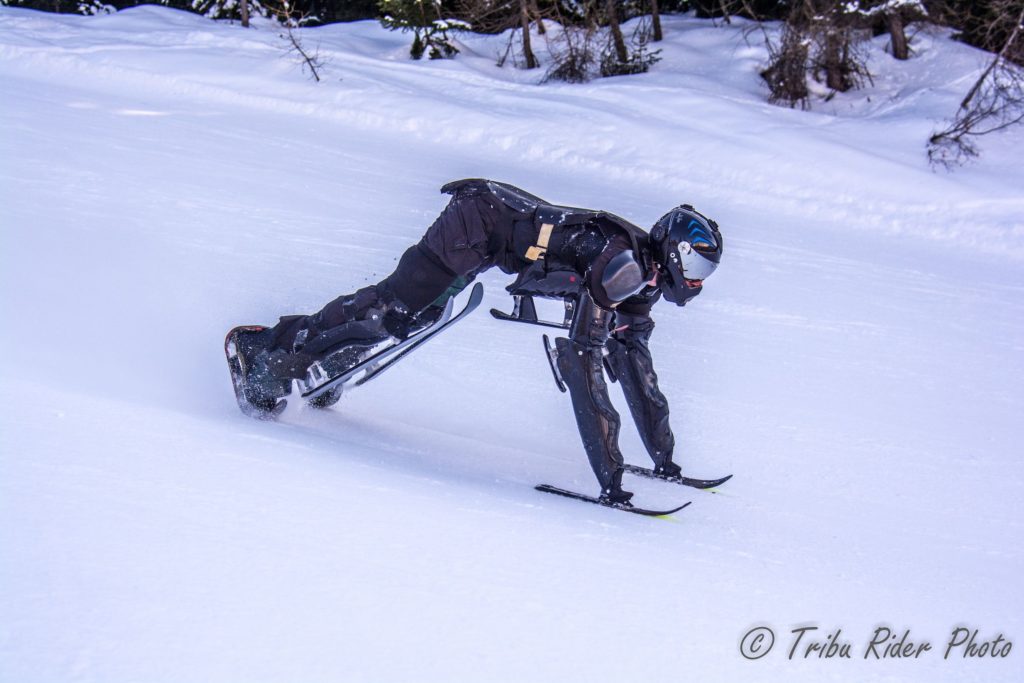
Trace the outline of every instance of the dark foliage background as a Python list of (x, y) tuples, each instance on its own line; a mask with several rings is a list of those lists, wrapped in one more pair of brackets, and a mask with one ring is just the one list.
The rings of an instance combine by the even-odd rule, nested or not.
[[(997, 50), (1005, 41), (1010, 29), (1004, 17), (1013, 11), (1005, 0), (922, 0), (931, 19), (959, 30), (961, 39), (967, 43), (990, 51)], [(794, 0), (659, 0), (658, 6), (662, 14), (694, 11), (698, 17), (726, 19), (733, 15), (761, 19), (785, 19), (790, 13)], [(317, 18), (320, 23), (328, 23), (378, 18), (380, 14), (377, 0), (296, 0), (292, 3), (297, 12)], [(75, 13), (80, 11), (82, 0), (0, 0), (4, 4), (46, 11)], [(121, 9), (143, 4), (159, 4), (181, 10), (194, 11), (190, 0), (167, 0), (157, 3), (134, 0), (111, 0), (102, 3)], [(649, 12), (649, 0), (614, 0), (621, 20)], [(466, 19), (465, 3), (458, 0), (443, 0), (442, 7), (446, 17)], [(515, 26), (518, 3), (509, 1), (507, 26)], [(554, 4), (548, 0), (535, 3), (542, 12)], [(1021, 63), (1021, 55), (1010, 55), (1012, 60)]]

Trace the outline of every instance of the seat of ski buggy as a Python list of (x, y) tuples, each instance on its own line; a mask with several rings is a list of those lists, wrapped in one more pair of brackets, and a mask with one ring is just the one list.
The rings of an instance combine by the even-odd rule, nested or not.
[[(514, 308), (512, 313), (505, 313), (496, 309), (491, 309), (492, 316), (498, 319), (568, 329), (583, 283), (582, 277), (572, 269), (547, 269), (542, 261), (538, 261), (520, 273), (516, 280), (505, 289), (514, 297)], [(565, 307), (564, 319), (560, 323), (538, 320), (533, 297), (562, 300)]]

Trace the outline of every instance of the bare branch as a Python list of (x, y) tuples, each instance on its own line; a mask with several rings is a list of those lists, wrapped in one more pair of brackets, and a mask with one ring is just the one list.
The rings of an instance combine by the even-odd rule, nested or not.
[(1011, 34), (1000, 51), (991, 62), (988, 67), (971, 89), (960, 105), (961, 109), (967, 108), (970, 102), (997, 65), (1005, 58), (1007, 52), (1016, 40), (1024, 23), (1024, 5), (1022, 5), (1021, 12), (1018, 18)]
[[(1024, 21), (1024, 6), (1002, 47), (970, 89), (960, 105), (954, 119), (947, 128), (932, 135), (928, 143), (928, 159), (934, 165), (940, 165), (950, 169), (978, 155), (978, 150), (972, 139), (999, 131), (1024, 121), (1024, 70), (1007, 58), (1021, 34)], [(991, 32), (998, 30), (990, 26), (985, 29)]]

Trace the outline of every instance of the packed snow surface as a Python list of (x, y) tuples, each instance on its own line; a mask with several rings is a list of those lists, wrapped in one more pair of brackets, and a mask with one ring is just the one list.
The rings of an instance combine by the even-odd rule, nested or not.
[[(0, 681), (1024, 681), (1022, 550), (1024, 358), (1024, 135), (1019, 127), (984, 139), (982, 160), (953, 173), (931, 171), (924, 161), (924, 144), (989, 58), (935, 30), (917, 32), (910, 62), (891, 60), (884, 35), (867, 46), (874, 83), (800, 111), (768, 106), (757, 72), (765, 63), (764, 35), (755, 26), (668, 16), (661, 60), (649, 74), (575, 85), (539, 84), (541, 72), (494, 66), (508, 36), (464, 36), (455, 61), (409, 61), (409, 37), (365, 22), (299, 31), (327, 62), (321, 84), (309, 80), (268, 23), (247, 29), (161, 8), (144, 7), (94, 19), (0, 8), (0, 341)], [(445, 205), (439, 186), (463, 176), (503, 179), (558, 203), (607, 209), (647, 227), (673, 205), (689, 201), (721, 223), (726, 240), (722, 267), (685, 310), (660, 303), (652, 346), (661, 383), (672, 405), (678, 459), (691, 477), (736, 476), (716, 494), (629, 478), (638, 503), (654, 508), (695, 501), (673, 518), (643, 518), (535, 492), (536, 482), (596, 492), (568, 402), (551, 381), (536, 328), (495, 321), (486, 308), (511, 308), (506, 275), (488, 271), (482, 309), (382, 377), (322, 413), (293, 404), (276, 424), (247, 420), (234, 404), (221, 346), (229, 327), (315, 310), (334, 297), (381, 279)], [(1014, 641), (1007, 658), (942, 657), (956, 627), (979, 630), (975, 642)], [(863, 659), (878, 626), (933, 648), (916, 659)], [(755, 662), (740, 654), (745, 633), (762, 625), (775, 630), (776, 648)], [(840, 628), (850, 658), (803, 657), (807, 639), (823, 642)], [(647, 462), (617, 387), (626, 459)], [(793, 628), (816, 626), (791, 659)]]

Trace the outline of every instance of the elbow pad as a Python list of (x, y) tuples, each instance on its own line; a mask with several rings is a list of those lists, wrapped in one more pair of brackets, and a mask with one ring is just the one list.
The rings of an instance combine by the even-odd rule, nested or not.
[(625, 250), (620, 252), (608, 261), (601, 275), (600, 284), (608, 301), (617, 304), (640, 292), (646, 283), (643, 270), (631, 251)]

